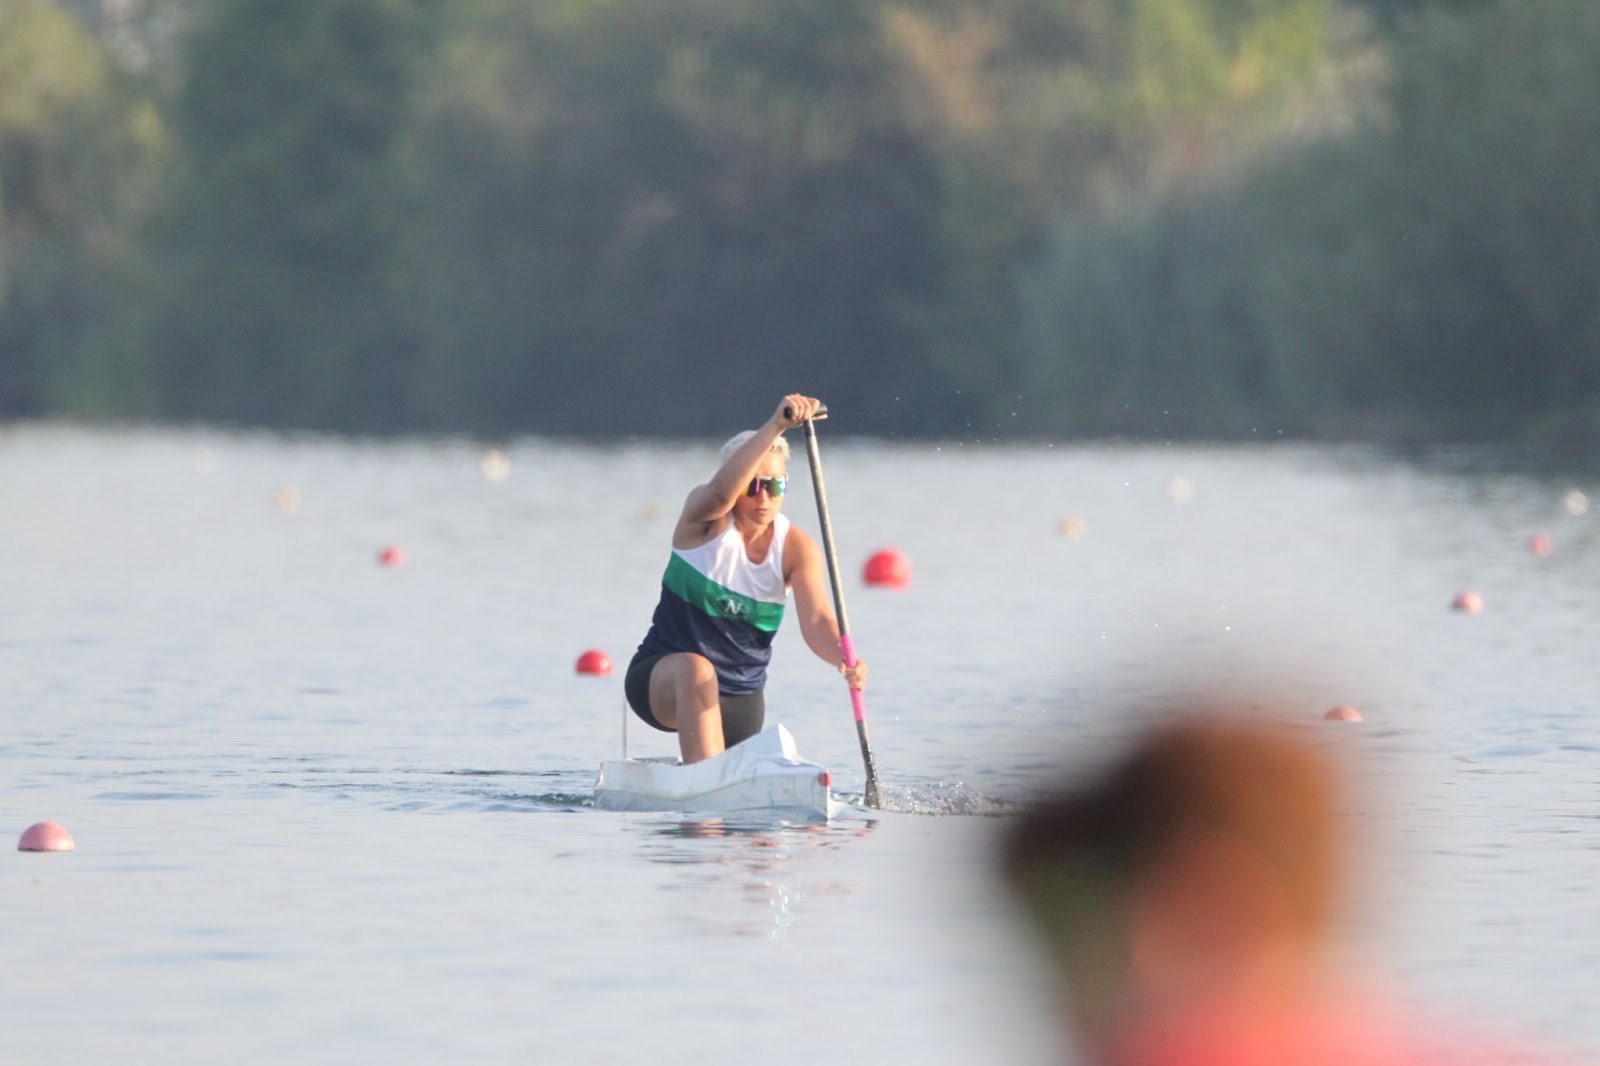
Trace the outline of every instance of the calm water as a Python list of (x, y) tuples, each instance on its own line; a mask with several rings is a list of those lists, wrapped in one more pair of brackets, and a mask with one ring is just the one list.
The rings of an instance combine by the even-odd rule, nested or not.
[[(1090, 765), (1135, 722), (1133, 707), (1174, 678), (1276, 674), (1281, 710), (1354, 763), (1353, 821), (1369, 829), (1374, 868), (1351, 918), (1350, 947), (1425, 1002), (1600, 1051), (1600, 892), (1600, 669), (1595, 656), (1600, 514), (1572, 513), (1566, 493), (1600, 485), (1321, 449), (1005, 448), (967, 443), (892, 447), (847, 440), (825, 426), (823, 452), (854, 630), (874, 673), (867, 705), (888, 806), (821, 829), (731, 826), (589, 809), (594, 768), (620, 748), (621, 679), (576, 676), (577, 654), (598, 647), (622, 664), (643, 633), (681, 493), (708, 473), (714, 445), (595, 448), (517, 441), (503, 481), (485, 476), (480, 446), (29, 426), (0, 431), (0, 883), (6, 964), (0, 971), (0, 1063), (522, 1062), (1011, 1063), (1062, 1061), (1037, 967), (988, 880), (987, 847), (999, 814), (1056, 767)], [(780, 635), (768, 710), (859, 799), (861, 764), (843, 688), (803, 647), (792, 624)], [(869, 552), (900, 547), (916, 568), (908, 591), (866, 590), (855, 578)], [(46, 818), (70, 827), (79, 849), (66, 856), (7, 851), (26, 825)], [(788, 512), (816, 531), (802, 460)], [(1323, 723), (1321, 712), (1343, 702), (1362, 709), (1364, 725)], [(1478, 616), (1447, 609), (1470, 586), (1487, 602)], [(633, 753), (663, 754), (671, 745), (634, 728)], [(403, 568), (376, 565), (390, 543), (407, 552)], [(1537, 530), (1553, 538), (1545, 558), (1525, 546)]]

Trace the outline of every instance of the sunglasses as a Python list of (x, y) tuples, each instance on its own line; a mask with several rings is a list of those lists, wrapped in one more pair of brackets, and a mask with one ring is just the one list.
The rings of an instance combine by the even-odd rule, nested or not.
[(783, 496), (786, 490), (788, 480), (785, 475), (766, 477), (758, 477), (751, 480), (745, 491), (745, 496), (756, 497), (763, 487), (770, 496), (775, 498)]

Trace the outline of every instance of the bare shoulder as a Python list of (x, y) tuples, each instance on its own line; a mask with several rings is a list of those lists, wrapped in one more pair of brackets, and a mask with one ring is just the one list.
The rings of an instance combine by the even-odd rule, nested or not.
[(672, 547), (685, 550), (706, 544), (723, 533), (729, 520), (729, 513), (725, 510), (718, 514), (718, 501), (711, 485), (699, 485), (689, 493), (674, 527), (672, 538)]
[(820, 556), (816, 541), (807, 533), (796, 525), (791, 524), (785, 540), (784, 553), (784, 570), (786, 579), (791, 581), (795, 575), (818, 564)]

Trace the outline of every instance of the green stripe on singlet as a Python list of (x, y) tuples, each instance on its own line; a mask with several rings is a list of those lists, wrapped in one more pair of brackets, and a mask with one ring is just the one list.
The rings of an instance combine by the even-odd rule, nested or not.
[(664, 586), (692, 607), (710, 617), (742, 623), (764, 632), (775, 632), (779, 628), (786, 604), (764, 602), (722, 586), (698, 571), (675, 552), (670, 558), (663, 579)]

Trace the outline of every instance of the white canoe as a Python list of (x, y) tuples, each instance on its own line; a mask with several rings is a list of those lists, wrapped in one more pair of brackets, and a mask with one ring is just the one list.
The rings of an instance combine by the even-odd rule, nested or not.
[(673, 758), (607, 760), (602, 762), (595, 787), (594, 806), (599, 809), (621, 811), (661, 811), (726, 814), (757, 814), (788, 820), (829, 821), (845, 806), (831, 795), (831, 777), (825, 768), (799, 756), (793, 736), (780, 724), (773, 724), (745, 741), (712, 758), (686, 765)]

